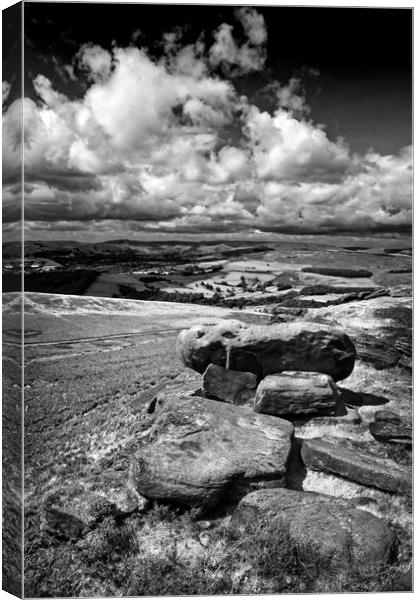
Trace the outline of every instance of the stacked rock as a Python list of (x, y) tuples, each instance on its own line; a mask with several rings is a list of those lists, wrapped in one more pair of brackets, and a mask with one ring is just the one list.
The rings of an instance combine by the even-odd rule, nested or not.
[(178, 339), (178, 350), (184, 364), (203, 374), (203, 391), (206, 397), (224, 401), (234, 404), (251, 406), (256, 412), (281, 417), (296, 415), (305, 416), (338, 414), (342, 404), (336, 382), (348, 376), (352, 371), (356, 355), (354, 345), (348, 336), (342, 333), (314, 323), (292, 323), (264, 326), (248, 326), (233, 319), (212, 324), (196, 326), (182, 332)]
[(222, 496), (237, 497), (253, 489), (285, 486), (294, 430), (291, 416), (334, 415), (341, 401), (335, 381), (348, 376), (354, 367), (355, 348), (348, 336), (320, 325), (307, 323), (266, 326), (249, 326), (237, 320), (223, 320), (214, 324), (200, 325), (181, 332), (177, 344), (178, 353), (185, 365), (203, 374), (201, 390), (191, 396), (186, 393), (163, 393), (149, 406), (148, 413), (154, 413), (154, 421), (149, 438), (132, 458), (131, 479), (136, 492), (148, 498), (207, 508), (216, 505)]
[[(386, 523), (372, 514), (362, 510), (352, 501), (294, 489), (290, 466), (295, 460), (306, 469), (318, 470), (393, 493), (408, 493), (410, 489), (409, 470), (399, 467), (392, 462), (335, 441), (329, 444), (322, 439), (294, 440), (294, 420), (312, 418), (335, 422), (344, 415), (344, 404), (337, 382), (349, 376), (354, 367), (356, 355), (354, 344), (347, 335), (319, 324), (303, 322), (263, 326), (247, 325), (237, 320), (224, 320), (192, 327), (180, 333), (177, 343), (178, 354), (185, 365), (202, 374), (202, 388), (194, 393), (168, 391), (159, 395), (149, 406), (148, 413), (153, 415), (153, 426), (132, 459), (130, 473), (130, 487), (149, 500), (158, 500), (207, 510), (220, 505), (232, 512), (231, 526), (240, 530), (261, 517), (268, 523), (277, 521), (286, 524), (294, 542), (311, 547), (316, 540), (319, 556), (336, 555), (336, 566), (343, 570), (351, 563), (365, 565), (384, 563), (390, 558), (394, 537)], [(350, 423), (354, 422), (355, 416), (347, 414)]]

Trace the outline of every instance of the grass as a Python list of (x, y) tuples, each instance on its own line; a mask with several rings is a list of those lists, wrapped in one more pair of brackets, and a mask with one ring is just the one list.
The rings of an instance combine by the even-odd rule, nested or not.
[[(176, 332), (162, 335), (151, 332), (124, 349), (116, 339), (105, 346), (93, 344), (85, 355), (83, 345), (75, 343), (71, 351), (77, 355), (64, 355), (66, 348), (46, 347), (52, 355), (26, 365), (26, 477), (25, 562), (26, 596), (119, 596), (123, 595), (260, 593), (279, 592), (388, 591), (410, 562), (409, 537), (411, 523), (401, 521), (410, 509), (405, 499), (393, 500), (380, 496), (378, 509), (396, 528), (401, 526), (399, 556), (395, 564), (374, 574), (350, 572), (338, 577), (325, 563), (318, 563), (305, 548), (303, 555), (282, 530), (267, 535), (266, 524), (257, 526), (238, 540), (225, 523), (217, 521), (206, 524), (189, 511), (179, 512), (158, 504), (144, 516), (134, 515), (119, 521), (105, 519), (85, 537), (76, 541), (57, 540), (40, 532), (42, 496), (56, 488), (82, 484), (86, 488), (116, 471), (124, 474), (141, 435), (150, 426), (143, 408), (157, 393), (168, 388), (180, 390), (199, 386), (200, 377), (180, 364), (175, 353)], [(55, 318), (51, 331), (51, 314), (33, 314), (30, 325), (43, 331), (46, 338), (73, 335), (77, 324), (82, 335), (94, 334), (101, 322), (104, 336), (128, 325), (137, 329), (176, 322), (183, 326), (193, 312), (187, 307), (159, 308), (160, 313), (150, 312), (146, 304), (139, 303), (139, 314), (82, 314), (78, 307)], [(354, 373), (344, 383), (349, 389), (384, 397), (385, 407), (407, 415), (410, 409), (410, 374), (397, 367), (382, 372), (358, 362)], [(382, 448), (400, 462), (409, 460), (408, 449)], [(383, 406), (360, 406), (364, 418)], [(366, 426), (356, 431), (369, 436)], [(196, 307), (202, 317), (206, 307)]]
[(5, 346), (3, 350), (2, 373), (2, 488), (3, 512), (2, 549), (2, 588), (13, 595), (21, 595), (21, 569), (22, 559), (21, 532), (22, 523), (21, 510), (22, 487), (21, 482), (22, 473), (21, 468), (22, 451), (21, 438), (21, 371), (19, 365), (19, 357), (14, 358), (10, 353)]
[(338, 570), (330, 557), (319, 558), (317, 547), (301, 546), (292, 540), (286, 526), (280, 522), (269, 523), (263, 519), (258, 519), (249, 526), (245, 535), (237, 533), (224, 522), (215, 522), (213, 527), (205, 528), (207, 522), (198, 521), (192, 511), (181, 512), (157, 504), (145, 517), (133, 516), (120, 523), (107, 518), (81, 541), (68, 543), (54, 548), (45, 538), (38, 546), (37, 556), (47, 567), (37, 570), (37, 578), (29, 578), (26, 594), (30, 596), (127, 596), (242, 594), (364, 591), (375, 592), (392, 590), (404, 569), (397, 561), (392, 565), (363, 571), (347, 565)]

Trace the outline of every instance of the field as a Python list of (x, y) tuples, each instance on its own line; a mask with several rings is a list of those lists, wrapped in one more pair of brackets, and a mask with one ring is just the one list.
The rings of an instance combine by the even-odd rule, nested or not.
[[(147, 299), (154, 290), (153, 300), (189, 301), (188, 297), (202, 295), (201, 303), (221, 303), (227, 299), (256, 304), (258, 299), (263, 303), (285, 288), (299, 291), (305, 286), (315, 283), (356, 287), (379, 287), (411, 282), (411, 258), (409, 254), (410, 238), (364, 238), (320, 236), (309, 240), (240, 244), (236, 242), (205, 244), (187, 244), (135, 243), (124, 240), (95, 244), (68, 242), (29, 242), (25, 247), (26, 291), (105, 297), (133, 297)], [(13, 268), (13, 259), (11, 263), (5, 262), (3, 277), (3, 291), (18, 291), (21, 277)], [(369, 271), (369, 275), (348, 278), (343, 274), (346, 269)], [(14, 257), (19, 248), (7, 243), (3, 250), (5, 256)], [(314, 268), (331, 268), (336, 272), (328, 275), (308, 272)], [(58, 265), (56, 269), (43, 271), (42, 261), (48, 261)]]
[[(228, 529), (228, 522), (221, 514), (198, 516), (192, 511), (156, 504), (146, 513), (135, 513), (117, 522), (107, 519), (83, 539), (69, 539), (52, 531), (45, 519), (45, 498), (62, 489), (72, 499), (118, 477), (125, 479), (131, 456), (150, 426), (149, 403), (160, 392), (191, 393), (200, 387), (200, 375), (182, 365), (174, 349), (178, 332), (196, 322), (206, 323), (221, 318), (235, 318), (246, 322), (265, 324), (287, 313), (280, 303), (250, 306), (235, 311), (221, 306), (102, 297), (106, 280), (113, 285), (122, 279), (103, 275), (96, 296), (59, 295), (36, 292), (25, 293), (25, 470), (26, 596), (62, 596), (182, 594), (341, 591), (381, 591), (393, 589), (411, 564), (411, 499), (358, 485), (334, 476), (308, 471), (298, 482), (299, 489), (358, 500), (361, 508), (385, 519), (397, 531), (401, 540), (395, 562), (382, 573), (348, 573), (344, 581), (317, 571), (316, 563), (304, 570), (290, 559), (297, 552), (283, 531), (283, 547), (274, 546), (255, 528), (240, 545)], [(367, 427), (377, 409), (385, 408), (412, 419), (411, 372), (405, 354), (390, 355), (383, 350), (392, 349), (403, 339), (408, 346), (411, 309), (411, 257), (369, 246), (369, 251), (350, 250), (334, 247), (308, 249), (291, 247), (226, 258), (222, 269), (199, 281), (193, 276), (177, 276), (178, 290), (198, 290), (202, 281), (221, 288), (223, 280), (240, 295), (270, 295), (269, 287), (252, 293), (236, 287), (240, 281), (287, 281), (297, 298), (314, 300), (320, 305), (306, 310), (298, 319), (328, 323), (350, 334), (360, 352), (353, 374), (343, 384), (349, 396), (357, 397), (362, 424), (334, 424), (328, 433), (377, 449)], [(16, 396), (21, 384), (14, 374), (19, 362), (19, 294), (3, 294), (3, 318), (6, 391)], [(303, 289), (313, 285), (396, 290), (393, 294), (370, 299), (356, 299), (336, 306), (326, 301), (339, 301), (347, 292), (312, 293)], [(300, 271), (307, 267), (332, 267), (338, 269), (368, 269), (372, 276), (348, 278)], [(382, 443), (378, 451), (402, 464), (411, 464), (411, 449)], [(299, 440), (325, 434), (325, 425), (308, 422), (295, 423)], [(283, 557), (281, 576), (275, 564), (266, 567), (273, 552)]]
[[(411, 257), (400, 254), (393, 255), (384, 252), (384, 249), (375, 249), (367, 251), (332, 248), (304, 250), (298, 248), (275, 248), (274, 243), (271, 250), (256, 253), (244, 253), (243, 260), (229, 259), (219, 262), (221, 269), (211, 273), (184, 274), (184, 271), (173, 275), (162, 275), (160, 280), (145, 284), (140, 275), (131, 274), (119, 275), (100, 275), (97, 279), (84, 293), (88, 296), (95, 295), (106, 296), (121, 295), (117, 287), (118, 283), (131, 286), (138, 291), (146, 289), (157, 289), (171, 293), (200, 293), (209, 299), (216, 291), (223, 298), (264, 298), (268, 295), (275, 294), (285, 285), (299, 291), (305, 286), (315, 284), (325, 284), (334, 286), (363, 287), (370, 286), (378, 288), (390, 284), (410, 282)], [(338, 270), (347, 268), (372, 270), (372, 277), (353, 277), (349, 279), (340, 275)], [(337, 269), (336, 275), (324, 275), (305, 272), (301, 270), (321, 266)], [(207, 269), (211, 262), (195, 262), (196, 268)]]

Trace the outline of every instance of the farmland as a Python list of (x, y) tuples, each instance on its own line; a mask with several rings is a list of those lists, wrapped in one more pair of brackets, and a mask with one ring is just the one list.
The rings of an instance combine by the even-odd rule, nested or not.
[[(201, 297), (199, 303), (222, 304), (226, 300), (232, 305), (236, 299), (240, 307), (250, 302), (254, 305), (287, 289), (301, 290), (304, 286), (319, 283), (335, 286), (372, 287), (409, 283), (411, 279), (411, 257), (406, 249), (410, 243), (408, 239), (364, 238), (361, 248), (358, 241), (348, 237), (337, 240), (330, 238), (321, 240), (260, 243), (237, 244), (232, 242), (208, 244), (135, 244), (125, 241), (119, 241), (96, 244), (29, 242), (25, 251), (26, 259), (48, 260), (59, 266), (54, 270), (43, 271), (37, 266), (35, 270), (28, 267), (26, 275), (26, 291), (68, 294), (102, 297), (129, 297), (180, 302)], [(19, 278), (12, 270), (4, 273), (4, 291), (17, 291), (20, 284)], [(3, 251), (13, 256), (17, 250), (9, 243)], [(349, 279), (346, 275), (348, 269), (354, 271)], [(327, 274), (321, 274), (329, 268), (333, 269)]]

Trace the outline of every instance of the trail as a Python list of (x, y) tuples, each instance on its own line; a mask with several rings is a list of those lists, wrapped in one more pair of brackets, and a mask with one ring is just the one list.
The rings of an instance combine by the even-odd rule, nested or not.
[[(25, 342), (24, 347), (41, 346), (45, 346), (61, 344), (70, 344), (79, 342), (102, 341), (110, 339), (126, 338), (131, 337), (157, 334), (162, 333), (168, 333), (180, 331), (184, 329), (184, 326), (179, 328), (174, 328), (158, 330), (152, 330), (132, 333), (110, 334), (106, 336), (101, 336), (78, 338), (61, 339), (35, 342)], [(3, 341), (3, 344), (11, 346), (22, 347), (20, 342)]]

